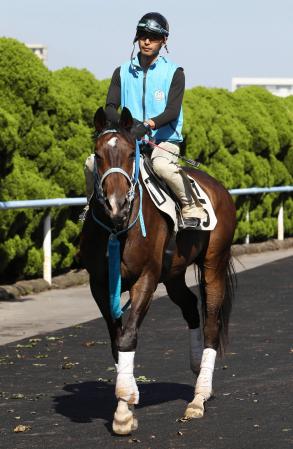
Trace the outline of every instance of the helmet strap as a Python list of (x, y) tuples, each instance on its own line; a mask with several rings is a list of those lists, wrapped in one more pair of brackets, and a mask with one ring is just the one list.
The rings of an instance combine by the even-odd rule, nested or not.
[(130, 61), (132, 69), (135, 70), (135, 67), (133, 63), (133, 57), (135, 49), (135, 41), (136, 43), (135, 39), (133, 42), (133, 46), (130, 58)]

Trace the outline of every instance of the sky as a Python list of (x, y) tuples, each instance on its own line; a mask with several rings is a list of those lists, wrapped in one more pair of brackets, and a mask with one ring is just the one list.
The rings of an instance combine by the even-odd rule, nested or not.
[(136, 26), (140, 18), (146, 13), (152, 11), (161, 12), (167, 19), (170, 26), (170, 36), (168, 42), (169, 58), (184, 68), (187, 88), (198, 86), (231, 88), (232, 77), (284, 77), (293, 78), (293, 0), (160, 0), (144, 2), (136, 0), (0, 0), (0, 36), (13, 37), (24, 43), (43, 44), (48, 47), (48, 68), (53, 71), (68, 66), (88, 69), (99, 80), (110, 78), (115, 68), (130, 57)]

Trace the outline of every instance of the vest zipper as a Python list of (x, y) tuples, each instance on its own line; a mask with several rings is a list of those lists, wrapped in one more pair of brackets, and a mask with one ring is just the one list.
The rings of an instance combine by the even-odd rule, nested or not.
[(143, 82), (143, 96), (142, 100), (143, 116), (143, 123), (146, 119), (145, 114), (146, 113), (145, 108), (145, 101), (146, 85), (146, 77), (148, 69), (148, 67), (145, 71), (144, 69)]

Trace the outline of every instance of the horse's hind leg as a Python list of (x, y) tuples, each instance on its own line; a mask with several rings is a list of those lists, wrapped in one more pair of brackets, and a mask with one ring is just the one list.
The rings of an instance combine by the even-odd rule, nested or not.
[(185, 282), (185, 273), (181, 273), (180, 275), (165, 282), (166, 289), (171, 300), (180, 307), (183, 317), (187, 323), (189, 330), (190, 365), (192, 371), (197, 375), (199, 374), (203, 348), (202, 335), (200, 325), (200, 317), (197, 306), (198, 300), (197, 296), (188, 288)]
[(223, 254), (216, 260), (214, 259), (210, 261), (206, 260), (202, 269), (203, 278), (202, 283), (205, 294), (204, 341), (204, 349), (201, 362), (200, 371), (195, 388), (195, 396), (192, 402), (188, 404), (185, 414), (185, 418), (199, 418), (203, 416), (204, 412), (204, 402), (208, 400), (212, 395), (212, 383), (215, 361), (218, 348), (220, 344), (220, 339), (227, 330), (228, 323), (231, 307), (231, 297), (229, 293), (229, 289), (226, 289), (229, 263), (229, 254)]

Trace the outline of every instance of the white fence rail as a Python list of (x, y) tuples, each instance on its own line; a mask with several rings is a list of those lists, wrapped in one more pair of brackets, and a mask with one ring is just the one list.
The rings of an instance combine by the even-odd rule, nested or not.
[[(61, 198), (51, 199), (27, 200), (0, 202), (0, 210), (35, 208), (37, 209), (42, 208), (61, 207), (68, 206), (81, 206), (86, 204), (86, 198), (82, 197), (77, 198)], [(44, 222), (44, 230), (43, 249), (44, 253), (43, 272), (43, 277), (50, 285), (52, 280), (51, 255), (51, 218), (48, 212)], [(244, 195), (248, 196), (257, 194), (268, 193), (274, 193), (293, 192), (293, 186), (279, 186), (277, 187), (269, 187), (261, 188), (255, 187), (243, 189), (233, 189), (229, 190), (231, 195)], [(282, 202), (278, 214), (278, 240), (284, 240), (284, 221), (283, 216), (284, 214)], [(244, 243), (249, 243), (249, 235), (247, 235)], [(246, 220), (249, 221), (249, 211), (247, 211)]]

